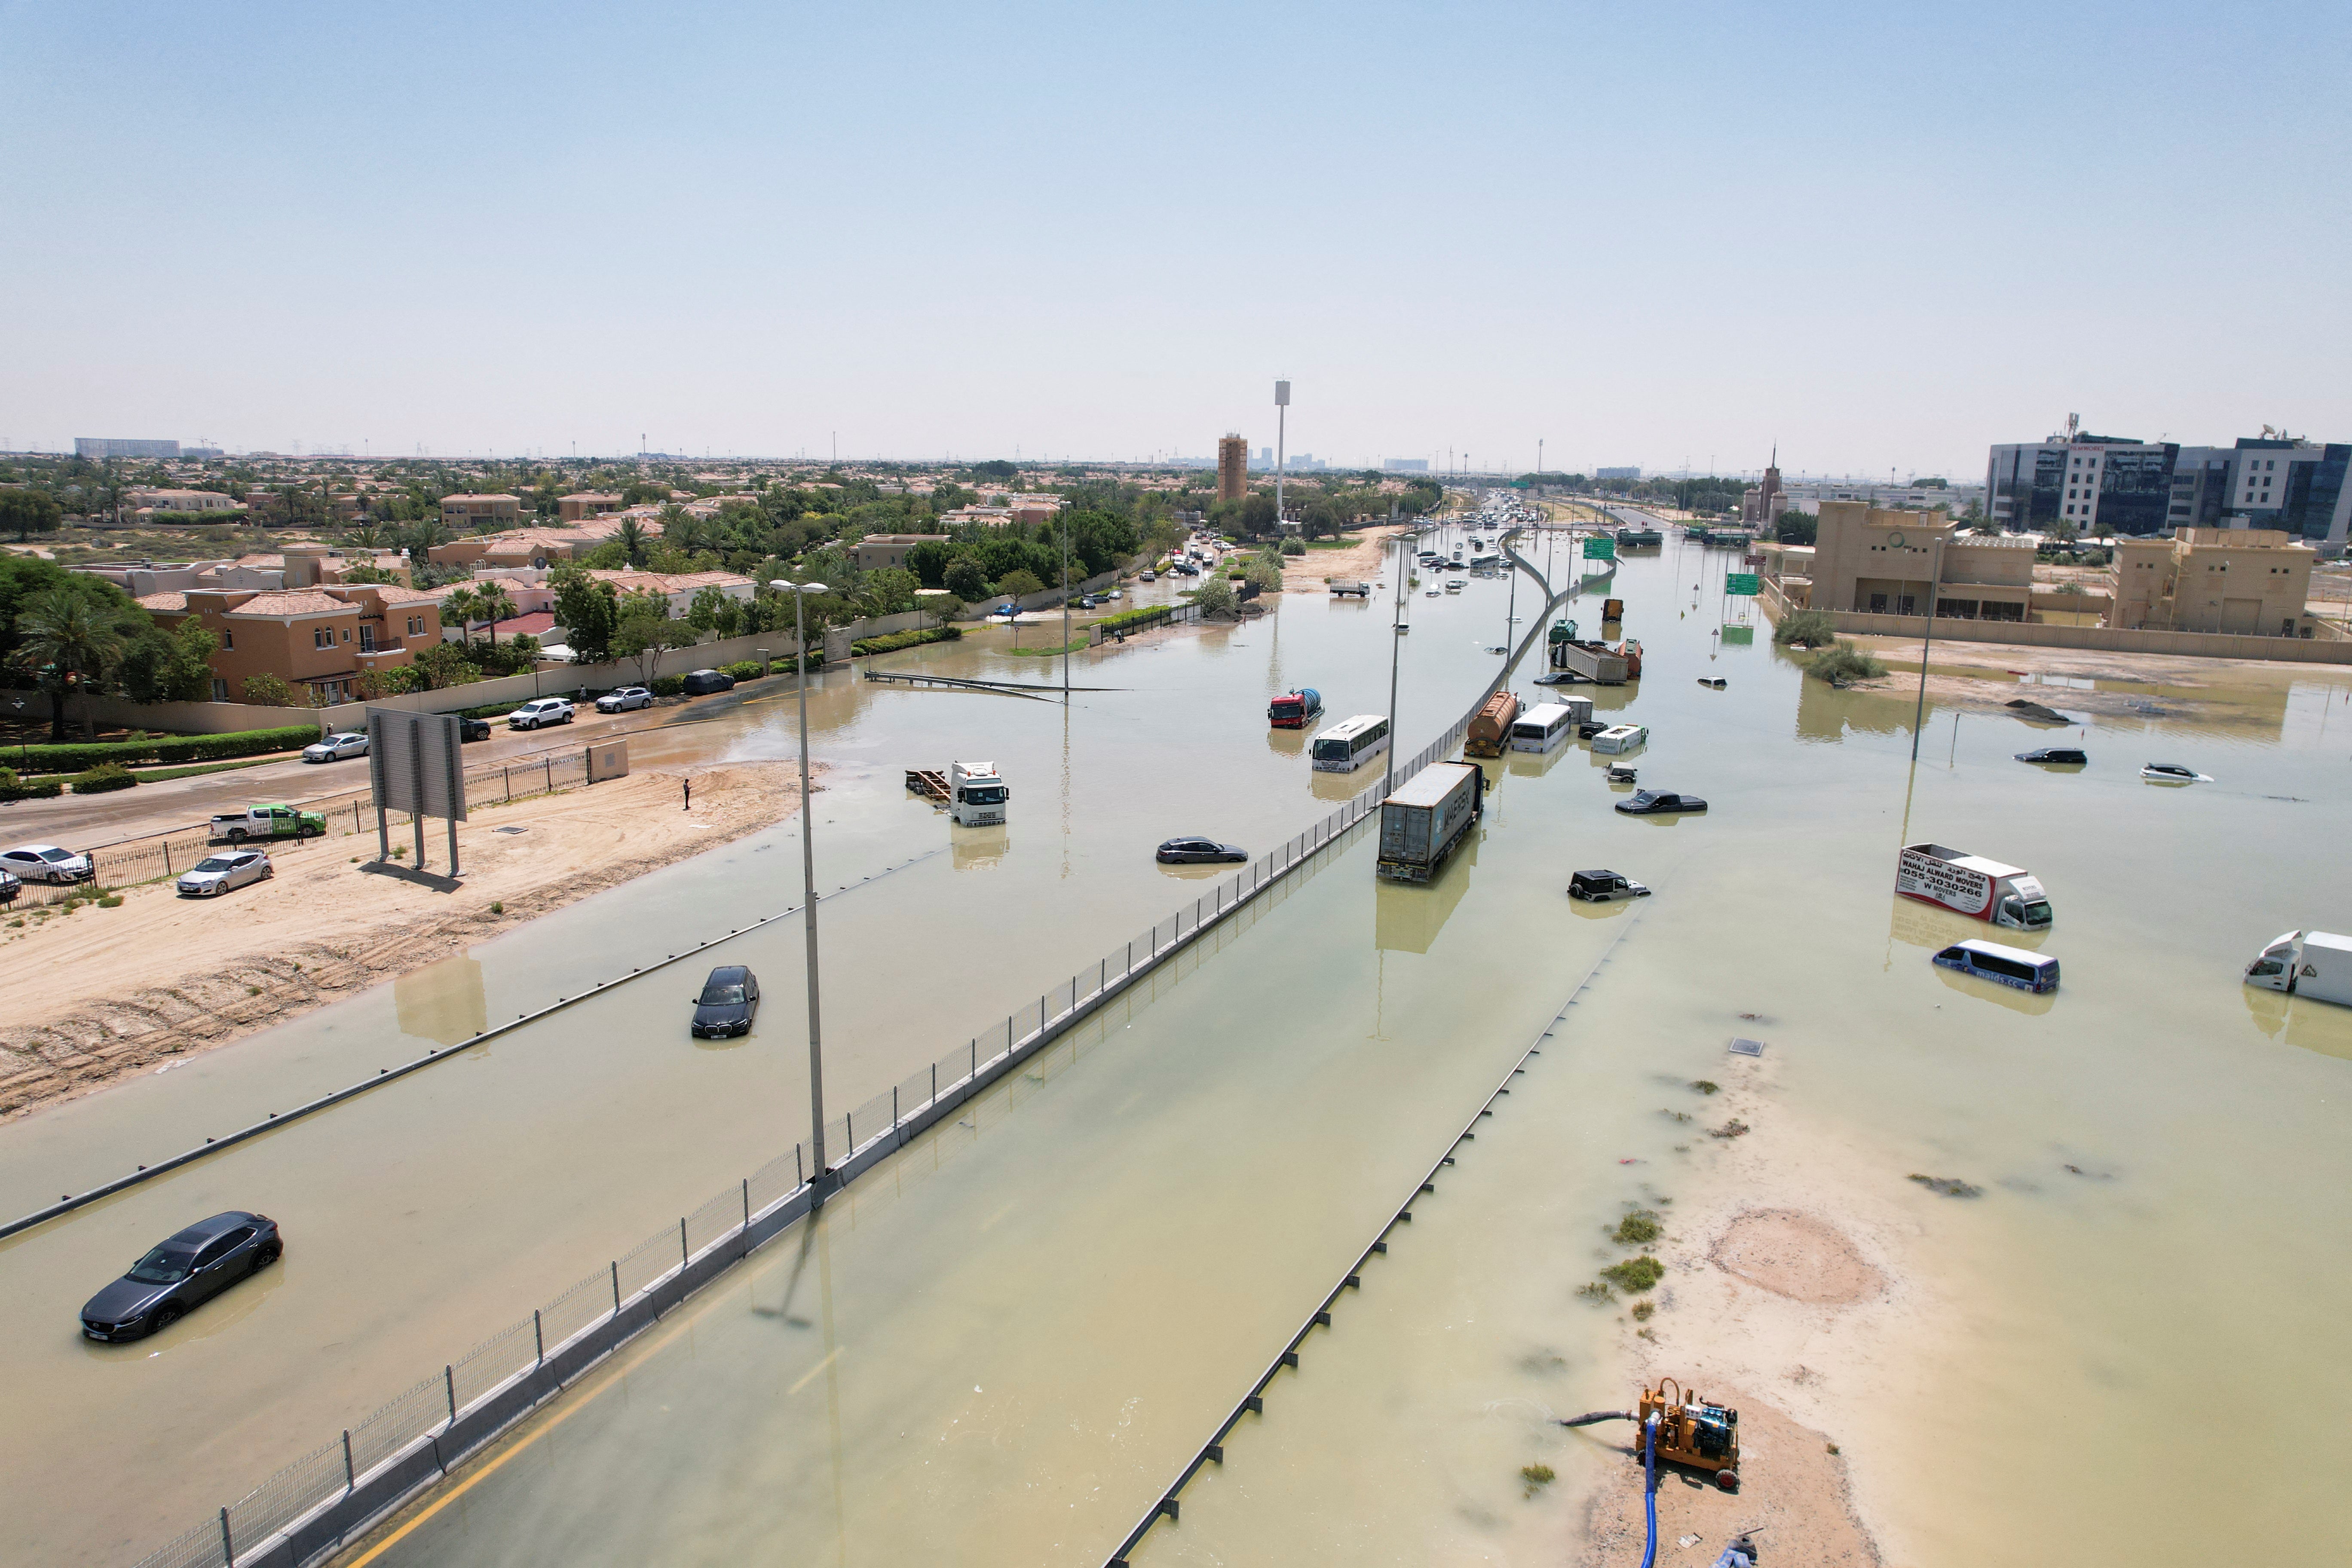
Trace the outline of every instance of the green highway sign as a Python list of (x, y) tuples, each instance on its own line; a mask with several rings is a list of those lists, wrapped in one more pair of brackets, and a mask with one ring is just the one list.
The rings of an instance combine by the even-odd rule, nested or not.
[(1759, 574), (1749, 573), (1728, 573), (1726, 577), (1725, 594), (1732, 595), (1757, 596), (1760, 591)]
[(1584, 559), (1613, 561), (1617, 556), (1614, 539), (1603, 536), (1587, 536), (1582, 542), (1581, 554)]

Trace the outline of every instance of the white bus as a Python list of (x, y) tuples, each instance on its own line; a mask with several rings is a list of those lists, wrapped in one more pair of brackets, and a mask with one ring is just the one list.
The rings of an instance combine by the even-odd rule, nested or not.
[(1527, 710), (1512, 724), (1509, 733), (1509, 751), (1547, 753), (1562, 743), (1576, 726), (1576, 710), (1566, 704), (1544, 703)]
[(1390, 724), (1384, 716), (1360, 714), (1318, 734), (1310, 745), (1312, 766), (1316, 771), (1349, 772), (1390, 748)]

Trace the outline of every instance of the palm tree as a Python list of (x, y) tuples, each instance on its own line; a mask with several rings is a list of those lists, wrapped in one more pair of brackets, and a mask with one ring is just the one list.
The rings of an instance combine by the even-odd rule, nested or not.
[(519, 608), (503, 584), (492, 580), (473, 591), (471, 595), (475, 611), (480, 617), (489, 623), (489, 640), (492, 647), (496, 646), (495, 626), (498, 620), (515, 616)]
[(19, 657), (52, 684), (52, 742), (66, 743), (65, 700), (71, 685), (78, 682), (85, 691), (94, 691), (122, 657), (127, 644), (121, 631), (94, 602), (68, 590), (56, 589), (37, 596), (18, 615)]
[(460, 620), (461, 640), (469, 647), (471, 625), (481, 616), (481, 602), (476, 589), (467, 586), (458, 586), (444, 595), (440, 605), (444, 622), (454, 616)]
[(648, 535), (640, 521), (635, 519), (625, 519), (614, 536), (623, 550), (625, 558), (631, 568), (643, 567), (648, 546)]

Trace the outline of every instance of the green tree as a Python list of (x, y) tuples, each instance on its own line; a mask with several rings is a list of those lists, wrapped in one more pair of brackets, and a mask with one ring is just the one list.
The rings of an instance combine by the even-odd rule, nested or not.
[(66, 699), (76, 690), (93, 696), (106, 685), (127, 648), (127, 638), (112, 618), (89, 596), (54, 589), (27, 604), (17, 616), (18, 658), (35, 671), (41, 687), (52, 696), (52, 742), (66, 742)]
[(1039, 577), (1025, 569), (1013, 569), (998, 580), (997, 593), (1007, 598), (1016, 599), (1042, 591), (1045, 585)]
[(948, 563), (942, 574), (942, 585), (960, 599), (968, 603), (979, 601), (989, 593), (989, 584), (985, 571), (978, 560), (969, 555), (961, 555)]
[(1283, 574), (1279, 555), (1262, 552), (1248, 556), (1244, 564), (1244, 575), (1245, 580), (1255, 584), (1263, 592), (1280, 593), (1283, 584)]
[(125, 692), (134, 702), (208, 701), (212, 694), (212, 669), (209, 660), (219, 646), (219, 638), (192, 616), (169, 633), (152, 628), (131, 641), (120, 668)]
[(657, 669), (661, 653), (668, 648), (691, 646), (695, 639), (694, 629), (684, 621), (670, 618), (665, 596), (637, 592), (620, 601), (620, 616), (612, 638), (611, 650), (614, 658), (638, 660), (641, 682), (650, 685)]
[(473, 624), (483, 618), (478, 592), (470, 585), (463, 585), (454, 589), (443, 596), (440, 603), (441, 612), (445, 624), (454, 623), (461, 632), (462, 640), (470, 647), (470, 636)]
[(903, 613), (916, 606), (916, 590), (922, 585), (916, 574), (901, 569), (883, 568), (866, 574), (862, 595), (870, 615), (880, 616)]
[(276, 707), (298, 706), (300, 700), (283, 679), (274, 674), (262, 672), (247, 677), (242, 682), (241, 700), (247, 704)]
[(1190, 597), (1203, 614), (1230, 613), (1234, 605), (1234, 597), (1228, 579), (1221, 573), (1213, 572), (1203, 579), (1201, 586), (1190, 592)]
[(16, 487), (0, 487), (0, 531), (14, 531), (20, 542), (27, 540), (33, 532), (53, 532), (61, 523), (62, 509), (55, 498), (46, 492)]
[[(421, 689), (431, 690), (473, 683), (481, 678), (481, 670), (467, 656), (466, 648), (442, 641), (415, 655), (413, 664)], [(252, 679), (247, 679), (247, 689), (251, 689)]]
[(568, 644), (577, 658), (585, 663), (604, 663), (610, 656), (610, 645), (619, 619), (617, 595), (611, 583), (591, 577), (584, 569), (568, 563), (555, 567), (549, 579), (554, 592), (554, 618), (566, 630)]
[(1774, 632), (1774, 641), (1783, 646), (1819, 647), (1833, 645), (1837, 641), (1832, 616), (1826, 612), (1816, 610), (1794, 611), (1783, 616)]
[(687, 624), (698, 633), (714, 633), (725, 638), (738, 635), (743, 630), (744, 606), (720, 585), (713, 584), (706, 585), (698, 591), (686, 616)]
[(492, 647), (497, 647), (496, 622), (514, 617), (518, 612), (518, 606), (502, 581), (492, 579), (482, 582), (474, 591), (476, 612), (479, 617), (488, 623), (489, 641)]
[(1774, 535), (1780, 542), (1803, 545), (1815, 543), (1818, 529), (1818, 517), (1792, 509), (1782, 513), (1775, 523)]
[(1243, 533), (1250, 537), (1261, 537), (1275, 533), (1278, 521), (1274, 497), (1254, 492), (1241, 501), (1240, 521)]
[(609, 543), (618, 544), (623, 560), (630, 569), (643, 568), (650, 547), (650, 536), (638, 519), (624, 519)]

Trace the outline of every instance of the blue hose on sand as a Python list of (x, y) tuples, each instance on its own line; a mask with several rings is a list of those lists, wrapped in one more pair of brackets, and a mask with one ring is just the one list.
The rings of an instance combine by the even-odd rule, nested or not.
[(1641, 1568), (1654, 1568), (1657, 1545), (1655, 1445), (1657, 1419), (1654, 1415), (1644, 1425), (1645, 1503), (1645, 1546)]

